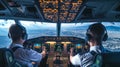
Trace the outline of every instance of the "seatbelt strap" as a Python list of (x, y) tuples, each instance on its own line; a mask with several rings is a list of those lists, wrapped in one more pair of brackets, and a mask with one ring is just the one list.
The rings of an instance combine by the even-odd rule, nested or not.
[(22, 48), (18, 46), (14, 47), (11, 49), (14, 53), (18, 48)]
[(96, 58), (96, 57), (98, 54), (98, 53), (94, 51), (90, 51), (90, 52), (93, 56), (93, 62), (95, 62)]
[(90, 53), (94, 56), (96, 56), (98, 54), (94, 51), (90, 51)]
[(100, 54), (101, 53), (97, 53), (94, 51), (89, 52), (94, 56), (93, 63), (94, 64), (90, 67), (101, 67), (102, 63), (101, 65), (102, 61), (101, 63), (102, 59), (102, 58)]

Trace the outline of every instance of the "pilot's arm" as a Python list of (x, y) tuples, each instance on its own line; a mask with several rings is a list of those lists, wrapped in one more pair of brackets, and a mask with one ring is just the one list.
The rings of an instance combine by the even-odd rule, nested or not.
[(32, 61), (36, 62), (40, 62), (42, 58), (44, 58), (46, 54), (46, 51), (44, 47), (43, 50), (41, 53), (39, 53), (31, 49), (27, 51), (28, 56), (28, 60), (29, 59)]
[(79, 55), (81, 54), (78, 54), (74, 56), (73, 55), (73, 49), (71, 49), (70, 52), (70, 60), (73, 65), (80, 65), (80, 66), (85, 64), (86, 65), (90, 65), (91, 64), (93, 60), (92, 61), (93, 56), (90, 52), (86, 53)]
[(44, 45), (42, 48), (43, 51), (41, 52), (42, 56), (43, 59), (46, 55), (47, 53), (46, 47)]
[(27, 51), (28, 57), (29, 60), (33, 62), (40, 62), (43, 56), (42, 55), (42, 54), (35, 51), (31, 49)]
[(79, 54), (78, 54), (74, 56), (73, 55), (73, 48), (71, 48), (70, 51), (70, 62), (74, 65), (81, 65), (81, 59)]

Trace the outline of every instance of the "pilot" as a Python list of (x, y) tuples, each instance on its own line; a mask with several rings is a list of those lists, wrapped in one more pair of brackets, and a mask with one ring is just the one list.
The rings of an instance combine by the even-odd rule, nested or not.
[(28, 67), (33, 67), (33, 64), (38, 63), (40, 62), (43, 57), (45, 57), (46, 53), (46, 51), (45, 47), (44, 47), (42, 52), (40, 53), (37, 52), (31, 49), (28, 49), (24, 47), (23, 46), (24, 41), (27, 39), (27, 33), (25, 27), (21, 26), (23, 25), (16, 24), (15, 24), (11, 25), (11, 27), (9, 29), (9, 34), (8, 34), (11, 39), (12, 39), (12, 44), (11, 42), (10, 48), (14, 53), (15, 58), (16, 60), (24, 65), (26, 65)]
[(73, 55), (73, 48), (70, 49), (70, 62), (74, 65), (79, 65), (81, 67), (87, 67), (91, 66), (94, 62), (93, 57), (94, 59), (94, 55), (95, 53), (98, 54), (103, 52), (107, 52), (106, 51), (103, 47), (102, 45), (102, 41), (106, 41), (108, 37), (107, 32), (107, 31), (104, 25), (100, 23), (97, 23), (90, 25), (88, 29), (87, 28), (86, 36), (86, 40), (88, 44), (90, 47), (89, 51), (82, 54), (80, 54), (80, 53), (74, 56)]

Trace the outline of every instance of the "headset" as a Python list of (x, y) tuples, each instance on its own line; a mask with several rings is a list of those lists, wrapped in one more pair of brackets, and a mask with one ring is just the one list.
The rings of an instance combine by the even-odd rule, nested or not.
[(22, 37), (23, 40), (27, 40), (28, 36), (28, 35), (26, 31), (25, 27), (19, 24), (14, 24), (10, 27), (8, 35), (9, 38), (17, 38)]
[(93, 25), (95, 26), (96, 24), (96, 28), (98, 24), (99, 25), (102, 26), (100, 27), (104, 29), (104, 33), (103, 36), (102, 41), (106, 41), (108, 38), (107, 30), (106, 29), (104, 25), (100, 23), (95, 23), (95, 24), (93, 24), (90, 26), (89, 27), (87, 30), (86, 37), (87, 41), (91, 41), (89, 40), (93, 38), (98, 38), (98, 35), (94, 35), (94, 36), (89, 33), (91, 33), (91, 29)]

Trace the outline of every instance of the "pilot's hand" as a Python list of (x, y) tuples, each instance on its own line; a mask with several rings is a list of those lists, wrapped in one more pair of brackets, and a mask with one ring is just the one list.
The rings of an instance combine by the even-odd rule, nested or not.
[(75, 48), (70, 48), (70, 53), (73, 53), (74, 49)]
[(45, 46), (42, 46), (42, 51), (47, 51)]
[(73, 56), (74, 48), (70, 48), (70, 55)]
[(42, 48), (42, 52), (41, 53), (44, 59), (45, 55), (46, 57), (47, 50), (46, 52), (46, 47), (44, 45)]

